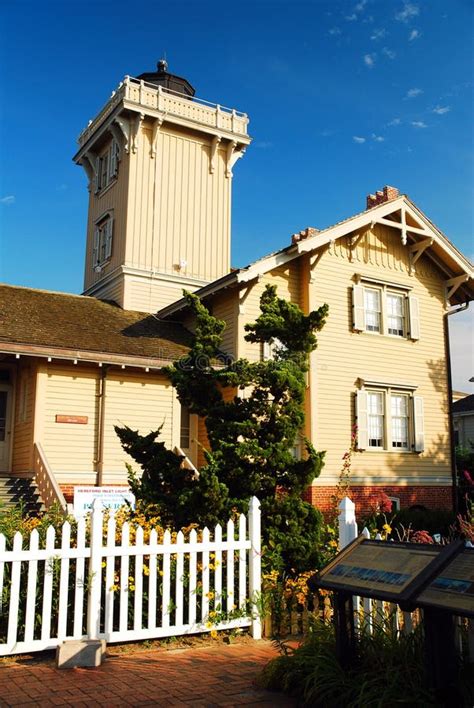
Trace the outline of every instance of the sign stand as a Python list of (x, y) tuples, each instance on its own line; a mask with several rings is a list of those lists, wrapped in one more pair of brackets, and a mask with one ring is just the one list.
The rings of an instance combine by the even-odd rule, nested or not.
[(334, 596), (334, 612), (337, 659), (343, 668), (348, 668), (354, 663), (356, 656), (356, 641), (354, 621), (354, 614), (353, 599), (352, 595), (342, 592), (337, 592)]
[(457, 684), (458, 664), (456, 659), (455, 644), (455, 634), (453, 617), (451, 613), (436, 608), (426, 607), (423, 612), (425, 659), (425, 668), (429, 686), (433, 691), (437, 699), (441, 704), (450, 708), (456, 708), (463, 705)]

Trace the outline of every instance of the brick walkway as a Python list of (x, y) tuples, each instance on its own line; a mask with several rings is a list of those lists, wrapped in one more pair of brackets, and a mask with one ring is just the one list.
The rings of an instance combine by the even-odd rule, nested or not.
[(262, 668), (276, 653), (270, 642), (263, 641), (253, 644), (221, 645), (209, 648), (195, 648), (180, 650), (139, 652), (108, 657), (99, 669), (56, 670), (53, 663), (17, 663), (0, 665), (0, 708), (15, 706), (80, 706), (86, 708), (97, 706), (194, 706), (198, 708), (212, 708), (216, 706), (236, 706), (240, 705), (268, 707), (278, 706), (285, 707), (296, 706), (295, 702), (285, 696), (259, 689), (253, 683)]

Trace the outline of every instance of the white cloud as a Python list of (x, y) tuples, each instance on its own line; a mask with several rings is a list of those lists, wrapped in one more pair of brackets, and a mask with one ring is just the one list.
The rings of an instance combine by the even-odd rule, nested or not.
[(353, 141), (358, 144), (362, 144), (366, 142), (366, 138), (358, 136), (353, 136)]
[(383, 136), (377, 135), (374, 133), (373, 132), (371, 136), (374, 141), (379, 142), (384, 142), (385, 140), (385, 138)]
[(367, 4), (368, 0), (360, 0), (356, 5), (354, 9), (356, 11), (355, 12), (359, 13), (362, 12)]
[(420, 9), (419, 11), (419, 6), (413, 3), (409, 2), (405, 2), (402, 10), (395, 14), (395, 19), (402, 22), (408, 22), (419, 15)]
[(423, 129), (428, 127), (426, 123), (423, 121), (412, 121), (411, 124), (413, 127)]
[(385, 46), (382, 50), (382, 54), (388, 58), (393, 60), (396, 56), (396, 52), (386, 47)]
[(451, 110), (450, 106), (441, 106), (437, 105), (433, 110), (433, 114), (434, 113), (438, 115), (443, 115), (447, 113)]
[(413, 29), (410, 33), (409, 37), (409, 41), (412, 41), (420, 37), (421, 33), (416, 29)]
[(373, 68), (375, 64), (375, 61), (376, 55), (372, 53), (373, 54), (365, 54), (363, 58), (364, 62), (365, 65), (369, 68)]
[(15, 203), (15, 196), (13, 195), (9, 195), (2, 198), (0, 198), (0, 204), (10, 205), (14, 203)]
[(397, 126), (401, 124), (401, 119), (398, 117), (397, 117), (393, 119), (388, 123), (388, 126)]
[(328, 34), (332, 36), (337, 36), (341, 34), (341, 32), (340, 28), (336, 27), (332, 27), (334, 28), (329, 29)]
[(451, 355), (451, 364), (453, 389), (474, 393), (474, 384), (469, 383), (469, 379), (474, 376), (474, 339), (473, 335), (474, 329), (474, 308), (470, 308), (464, 312), (448, 317), (450, 335)]
[(385, 28), (381, 28), (379, 29), (375, 29), (372, 34), (370, 38), (372, 40), (376, 41), (385, 37), (386, 33), (386, 32)]
[(423, 90), (419, 88), (412, 88), (407, 91), (406, 98), (413, 98), (418, 96), (422, 94), (423, 92)]
[(357, 19), (357, 14), (355, 13), (353, 13), (350, 15), (345, 16), (345, 19), (348, 21), (356, 21)]

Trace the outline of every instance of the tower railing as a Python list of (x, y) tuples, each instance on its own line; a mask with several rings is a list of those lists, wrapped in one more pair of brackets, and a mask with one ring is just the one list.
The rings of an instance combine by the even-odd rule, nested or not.
[(133, 109), (134, 105), (189, 122), (241, 136), (247, 138), (248, 115), (239, 111), (195, 97), (186, 97), (181, 93), (141, 80), (126, 76), (113, 93), (105, 106), (80, 134), (78, 138), (79, 147), (82, 147), (105, 119), (110, 115), (119, 104), (123, 102), (126, 107)]

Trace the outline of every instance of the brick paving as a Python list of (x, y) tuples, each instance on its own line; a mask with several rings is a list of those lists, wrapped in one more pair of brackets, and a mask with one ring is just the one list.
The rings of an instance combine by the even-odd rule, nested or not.
[(164, 651), (144, 651), (107, 657), (101, 667), (94, 669), (57, 670), (53, 663), (19, 662), (0, 666), (0, 708), (15, 706), (70, 706), (88, 708), (95, 706), (194, 706), (198, 708), (212, 708), (216, 706), (236, 706), (285, 707), (296, 706), (296, 702), (285, 696), (258, 688), (254, 681), (264, 666), (277, 652), (268, 640), (249, 644), (219, 645), (215, 647)]

